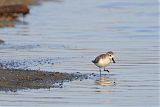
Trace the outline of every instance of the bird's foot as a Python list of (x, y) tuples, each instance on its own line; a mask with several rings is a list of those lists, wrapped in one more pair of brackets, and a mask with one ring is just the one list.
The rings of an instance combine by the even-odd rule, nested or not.
[(107, 71), (109, 73), (111, 71), (104, 69), (104, 71)]

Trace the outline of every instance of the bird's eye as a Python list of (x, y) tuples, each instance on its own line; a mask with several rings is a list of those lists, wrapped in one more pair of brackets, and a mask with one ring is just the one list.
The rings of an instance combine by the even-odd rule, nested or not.
[(111, 56), (110, 54), (109, 56)]

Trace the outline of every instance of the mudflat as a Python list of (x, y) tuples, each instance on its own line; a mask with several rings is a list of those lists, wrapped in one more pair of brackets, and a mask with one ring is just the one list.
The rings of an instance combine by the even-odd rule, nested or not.
[(48, 88), (55, 87), (55, 86), (60, 88), (63, 84), (64, 81), (70, 81), (82, 78), (86, 78), (87, 76), (88, 75), (77, 73), (67, 73), (53, 72), (39, 71), (35, 70), (31, 70), (13, 69), (0, 69), (0, 90), (5, 90), (5, 91), (9, 90), (10, 91), (20, 89), (24, 89), (28, 88), (31, 89)]

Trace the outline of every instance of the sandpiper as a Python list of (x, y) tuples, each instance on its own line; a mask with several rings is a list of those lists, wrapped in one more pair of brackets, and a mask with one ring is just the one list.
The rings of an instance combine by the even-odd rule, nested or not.
[(105, 71), (109, 72), (109, 70), (106, 70), (105, 67), (109, 65), (111, 62), (112, 60), (114, 64), (115, 62), (114, 57), (114, 53), (111, 51), (108, 52), (104, 54), (102, 54), (96, 57), (95, 60), (91, 61), (98, 67), (99, 67), (100, 75), (101, 77), (101, 68), (104, 68), (104, 72)]

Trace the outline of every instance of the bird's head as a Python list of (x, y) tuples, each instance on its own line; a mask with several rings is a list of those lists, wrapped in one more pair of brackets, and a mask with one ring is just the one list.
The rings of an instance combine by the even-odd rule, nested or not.
[(110, 51), (106, 53), (109, 58), (109, 59), (113, 61), (114, 64), (115, 62), (114, 57), (114, 53), (111, 51)]

